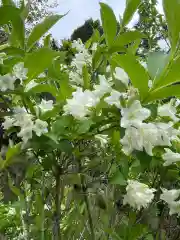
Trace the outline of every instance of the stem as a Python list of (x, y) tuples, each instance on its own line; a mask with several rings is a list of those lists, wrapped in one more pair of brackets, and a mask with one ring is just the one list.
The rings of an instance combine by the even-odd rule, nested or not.
[(53, 239), (56, 240), (61, 240), (60, 222), (61, 210), (61, 205), (60, 207), (61, 203), (60, 190), (60, 178), (61, 178), (59, 169), (57, 169), (58, 171), (56, 173), (56, 177), (55, 175), (56, 181), (56, 185), (55, 190), (56, 188), (55, 197), (55, 209), (54, 218), (53, 235)]
[(44, 233), (44, 229), (45, 225), (44, 227), (45, 220), (44, 207), (44, 192), (45, 188), (44, 183), (44, 172), (42, 172), (42, 197), (43, 205), (41, 215), (41, 240), (44, 240), (45, 238)]

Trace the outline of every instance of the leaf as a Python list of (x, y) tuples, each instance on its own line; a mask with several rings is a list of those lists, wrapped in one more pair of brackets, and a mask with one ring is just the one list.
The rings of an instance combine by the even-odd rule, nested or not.
[(90, 87), (90, 78), (87, 67), (88, 66), (84, 65), (82, 71), (84, 85), (84, 89), (89, 89)]
[(169, 85), (180, 81), (180, 73), (179, 69), (180, 63), (180, 58), (177, 59), (173, 61), (172, 62), (169, 67), (166, 71), (157, 82), (156, 87), (161, 87)]
[(32, 93), (36, 94), (37, 93), (41, 93), (45, 92), (46, 94), (46, 92), (51, 93), (55, 98), (57, 94), (57, 92), (56, 88), (52, 85), (46, 84), (40, 84), (32, 88), (28, 91), (28, 95), (29, 94), (31, 95)]
[(180, 13), (180, 1), (178, 0), (168, 1), (170, 0), (163, 0), (163, 7), (166, 19), (168, 25), (168, 29), (169, 37), (171, 43), (172, 51), (173, 52), (175, 51), (177, 46), (180, 39)]
[(58, 52), (52, 50), (48, 48), (41, 48), (36, 51), (33, 52), (26, 55), (24, 64), (27, 69), (28, 67), (28, 74), (29, 78), (34, 78), (36, 77), (46, 69), (52, 64), (52, 60), (59, 55)]
[(139, 5), (141, 1), (142, 0), (126, 0), (126, 6), (123, 16), (122, 23), (122, 27), (126, 26), (131, 20)]
[(58, 145), (58, 149), (59, 149), (63, 152), (68, 153), (72, 153), (73, 148), (71, 142), (67, 140), (61, 140)]
[(77, 130), (78, 134), (83, 134), (89, 131), (89, 130), (91, 126), (94, 122), (90, 119), (86, 119), (84, 120), (79, 122), (79, 124)]
[(148, 97), (147, 98), (144, 102), (146, 103), (156, 100), (163, 99), (175, 96), (176, 97), (180, 97), (180, 85), (174, 85), (166, 87), (165, 87), (154, 91), (150, 93)]
[(19, 154), (20, 152), (20, 145), (18, 144), (11, 147), (8, 147), (8, 149), (6, 155), (6, 161), (8, 161), (13, 157)]
[(65, 15), (53, 15), (51, 16), (46, 17), (44, 21), (43, 22), (36, 25), (33, 29), (28, 39), (27, 44), (27, 46), (28, 52), (40, 38), (54, 25)]
[(119, 171), (115, 172), (115, 174), (111, 177), (109, 182), (111, 183), (109, 184), (117, 184), (123, 186), (127, 185), (127, 183), (121, 172), (118, 170)]
[(117, 54), (112, 57), (112, 62), (113, 62), (118, 66), (119, 66), (125, 70), (125, 71), (128, 75), (134, 87), (139, 89), (140, 94), (142, 98), (146, 97), (148, 90), (148, 86), (149, 76), (147, 72), (143, 67), (136, 59), (134, 55), (130, 54), (122, 55), (117, 55)]
[(25, 34), (24, 23), (22, 19), (21, 20), (20, 11), (19, 9), (14, 7), (15, 6), (8, 5), (4, 5), (6, 6), (0, 7), (0, 25), (8, 24), (10, 21), (13, 27), (13, 33), (16, 37), (21, 47), (24, 48), (24, 38)]
[(19, 48), (9, 46), (1, 50), (0, 51), (1, 52), (3, 52), (7, 54), (7, 55), (18, 56), (24, 56), (24, 50), (23, 50)]
[(156, 81), (163, 71), (169, 60), (169, 55), (165, 54), (167, 53), (161, 52), (153, 52), (148, 54), (147, 65), (148, 71), (150, 76), (152, 80)]
[(108, 46), (112, 45), (113, 42), (115, 38), (117, 31), (117, 21), (113, 11), (108, 5), (104, 3), (100, 3), (101, 9), (101, 18), (104, 32), (106, 40), (106, 42)]
[(118, 46), (123, 46), (135, 41), (146, 37), (145, 36), (144, 34), (137, 31), (130, 31), (123, 33), (119, 33), (119, 34), (114, 41), (113, 46), (113, 47)]

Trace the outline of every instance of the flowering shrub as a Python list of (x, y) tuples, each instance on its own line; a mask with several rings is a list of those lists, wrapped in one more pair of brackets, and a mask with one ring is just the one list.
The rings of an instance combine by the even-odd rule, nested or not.
[[(172, 14), (179, 14), (176, 9), (180, 7), (178, 1), (174, 1), (171, 7), (168, 0), (164, 0), (164, 8), (169, 29), (169, 34), (171, 45), (171, 51), (168, 55), (164, 52), (150, 52), (146, 64), (142, 64), (142, 59), (135, 55), (137, 47), (136, 41), (146, 37), (143, 33), (129, 30), (125, 32), (121, 31), (129, 22), (141, 1), (127, 1), (119, 33), (117, 29), (117, 21), (112, 10), (108, 5), (101, 3), (101, 15), (104, 34), (101, 38), (97, 30), (85, 45), (80, 40), (72, 42), (71, 46), (74, 56), (69, 66), (65, 64), (65, 53), (55, 51), (49, 48), (46, 40), (39, 49), (36, 45), (37, 41), (45, 34), (47, 30), (59, 20), (60, 16), (51, 16), (35, 27), (26, 39), (24, 32), (24, 20), (21, 15), (22, 10), (10, 5), (0, 7), (0, 25), (11, 23), (13, 28), (9, 44), (1, 45), (0, 66), (0, 87), (2, 103), (8, 105), (2, 114), (3, 139), (7, 139), (9, 143), (1, 157), (0, 165), (2, 173), (6, 174), (10, 190), (16, 195), (13, 206), (18, 217), (18, 231), (15, 237), (25, 239), (83, 239), (155, 239), (175, 237), (178, 232), (165, 228), (165, 218), (170, 225), (171, 219), (177, 224), (180, 213), (179, 188), (180, 134), (180, 99), (179, 70), (179, 50), (178, 45), (180, 29), (171, 17)], [(16, 169), (18, 161), (24, 168), (24, 173), (18, 182), (13, 176), (11, 168)]]

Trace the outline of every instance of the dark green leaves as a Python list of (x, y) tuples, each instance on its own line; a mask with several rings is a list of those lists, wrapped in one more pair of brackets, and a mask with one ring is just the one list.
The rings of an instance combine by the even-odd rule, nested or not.
[(28, 75), (30, 78), (34, 78), (36, 77), (46, 69), (52, 64), (52, 60), (57, 56), (58, 56), (58, 54), (57, 52), (52, 50), (48, 48), (41, 48), (31, 53), (27, 54), (25, 58), (25, 67), (28, 68)]
[(126, 8), (123, 15), (122, 25), (123, 27), (129, 23), (138, 7), (141, 1), (142, 0), (126, 0)]
[(180, 39), (180, 13), (180, 1), (178, 0), (168, 1), (170, 0), (163, 0), (163, 6), (167, 22), (168, 26), (169, 38), (171, 43), (172, 51), (174, 52), (177, 46), (178, 42)]
[(106, 42), (108, 46), (112, 45), (113, 42), (115, 38), (117, 31), (117, 23), (116, 18), (112, 9), (107, 5), (103, 3), (100, 3), (101, 9), (101, 18), (104, 32), (106, 40)]
[(147, 72), (140, 63), (136, 60), (135, 56), (134, 56), (130, 54), (125, 54), (127, 55), (114, 55), (112, 58), (112, 62), (116, 64), (118, 66), (124, 69), (127, 73), (134, 87), (139, 89), (140, 94), (143, 98), (147, 95), (148, 89), (148, 85), (149, 77)]
[(63, 17), (63, 15), (54, 15), (46, 17), (44, 21), (41, 23), (36, 25), (32, 31), (28, 39), (27, 46), (27, 48), (28, 50), (32, 48), (33, 46), (45, 33)]
[(117, 172), (113, 173), (115, 174), (110, 178), (110, 183), (113, 184), (117, 184), (123, 186), (125, 186), (127, 183), (124, 177), (120, 171), (118, 169)]
[(24, 34), (25, 32), (24, 27), (24, 23), (20, 15), (21, 14), (20, 10), (10, 5), (6, 5), (0, 8), (0, 25), (9, 24), (7, 23), (11, 22), (13, 28), (12, 32), (13, 34), (13, 38), (16, 38), (21, 47), (24, 48)]

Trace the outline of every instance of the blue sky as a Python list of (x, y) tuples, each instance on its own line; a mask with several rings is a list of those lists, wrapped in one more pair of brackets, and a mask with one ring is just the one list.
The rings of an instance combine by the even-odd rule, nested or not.
[[(120, 14), (122, 17), (122, 15), (125, 8), (125, 0), (100, 0), (102, 1), (96, 0), (60, 0), (58, 1), (59, 5), (58, 6), (54, 11), (59, 14), (64, 14), (68, 12), (69, 10), (69, 13), (54, 26), (51, 30), (51, 32), (54, 38), (60, 40), (70, 37), (73, 31), (73, 30), (82, 25), (85, 21), (86, 20), (92, 17), (94, 19), (100, 19), (100, 11), (99, 2), (104, 2), (111, 6), (113, 9), (118, 20)], [(132, 23), (137, 21), (139, 15), (135, 15), (134, 20), (133, 18)], [(160, 1), (159, 7), (160, 11), (162, 11), (161, 2), (161, 0)]]

